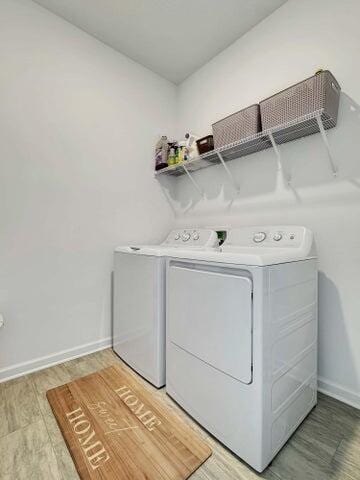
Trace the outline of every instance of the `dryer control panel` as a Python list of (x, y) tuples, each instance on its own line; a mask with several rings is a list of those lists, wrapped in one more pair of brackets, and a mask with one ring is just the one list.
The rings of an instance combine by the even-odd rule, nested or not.
[(301, 226), (253, 226), (251, 227), (242, 227), (231, 229), (229, 230), (227, 239), (223, 246), (244, 247), (252, 247), (281, 248), (300, 248), (309, 242), (312, 242), (312, 232)]
[(214, 230), (198, 228), (199, 229), (191, 229), (180, 229), (172, 231), (165, 240), (162, 245), (167, 245), (173, 247), (175, 246), (185, 248), (218, 248), (218, 238), (217, 234)]

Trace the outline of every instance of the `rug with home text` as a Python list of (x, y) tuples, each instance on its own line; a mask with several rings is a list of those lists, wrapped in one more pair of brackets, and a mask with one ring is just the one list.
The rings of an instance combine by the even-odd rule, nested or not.
[(202, 439), (159, 399), (138, 382), (135, 377), (119, 366), (112, 366), (48, 391), (47, 397), (72, 457), (81, 479), (124, 480), (146, 479), (151, 480), (182, 480), (188, 478), (211, 454), (211, 450)]

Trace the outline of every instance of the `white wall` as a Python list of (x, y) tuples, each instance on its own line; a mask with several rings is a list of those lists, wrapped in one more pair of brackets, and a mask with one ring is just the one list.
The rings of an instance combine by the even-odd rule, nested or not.
[(335, 74), (343, 89), (338, 127), (329, 132), (329, 141), (340, 170), (340, 179), (334, 179), (330, 173), (324, 148), (319, 135), (281, 146), (281, 151), (293, 174), (293, 188), (286, 188), (277, 169), (274, 152), (270, 150), (229, 163), (241, 186), (241, 193), (236, 196), (221, 167), (213, 167), (196, 173), (195, 177), (205, 190), (205, 198), (201, 199), (185, 176), (174, 181), (168, 186), (177, 214), (178, 226), (207, 225), (305, 224), (315, 232), (319, 256), (320, 281), (319, 384), (322, 389), (360, 406), (360, 214), (360, 109), (360, 31), (359, 27), (360, 7), (358, 0), (291, 0), (180, 85), (178, 98), (179, 134), (189, 131), (202, 135), (211, 131), (211, 123), (225, 116), (260, 100), (312, 74), (320, 67), (328, 68)]
[(153, 174), (153, 148), (158, 135), (167, 132), (173, 134), (172, 121), (176, 98), (174, 85), (111, 49), (42, 8), (28, 0), (0, 0), (0, 311), (5, 315), (6, 325), (0, 332), (0, 379), (43, 364), (106, 345), (110, 338), (112, 250), (118, 244), (132, 242), (154, 242), (162, 238), (173, 222), (173, 215)]

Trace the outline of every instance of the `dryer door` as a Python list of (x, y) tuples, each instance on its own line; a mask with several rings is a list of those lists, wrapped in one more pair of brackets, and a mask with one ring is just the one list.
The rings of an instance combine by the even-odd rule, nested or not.
[(252, 281), (244, 272), (236, 269), (205, 266), (191, 263), (170, 261), (168, 275), (168, 308), (167, 312), (168, 330), (168, 339), (182, 349), (215, 368), (247, 384), (252, 382)]

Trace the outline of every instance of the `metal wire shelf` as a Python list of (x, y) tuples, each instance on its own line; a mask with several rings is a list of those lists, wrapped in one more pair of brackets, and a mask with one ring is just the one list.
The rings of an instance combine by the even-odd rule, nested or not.
[(236, 159), (273, 147), (276, 154), (285, 179), (289, 184), (291, 181), (291, 177), (282, 160), (278, 146), (285, 143), (310, 135), (317, 133), (321, 133), (328, 155), (331, 169), (334, 176), (337, 176), (337, 167), (332, 157), (327, 139), (325, 130), (335, 127), (336, 122), (321, 109), (313, 112), (288, 123), (266, 130), (233, 143), (199, 156), (191, 160), (167, 167), (155, 172), (155, 176), (167, 175), (178, 176), (187, 174), (194, 185), (201, 194), (201, 189), (191, 174), (196, 171), (205, 168), (221, 163), (225, 169), (231, 180), (235, 189), (239, 191), (239, 187), (227, 165), (226, 162)]

